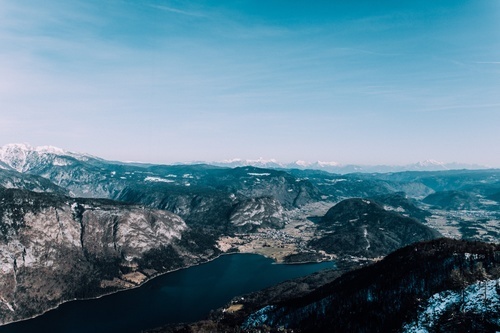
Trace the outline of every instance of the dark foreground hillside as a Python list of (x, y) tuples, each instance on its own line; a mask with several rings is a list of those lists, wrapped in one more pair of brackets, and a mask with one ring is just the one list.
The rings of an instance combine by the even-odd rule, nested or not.
[[(280, 286), (281, 292), (286, 291), (288, 296), (276, 297), (278, 290), (269, 289), (265, 292), (270, 296), (270, 301), (256, 309), (245, 309), (245, 301), (233, 300), (232, 309), (243, 308), (233, 313), (224, 309), (213, 313), (211, 319), (197, 324), (161, 329), (154, 332), (272, 332), (276, 331), (301, 332), (495, 332), (499, 330), (500, 308), (500, 246), (492, 244), (445, 239), (439, 239), (410, 245), (389, 255), (378, 263), (349, 272), (339, 277), (332, 273), (329, 281), (309, 292), (298, 291), (299, 297), (293, 296), (293, 292)], [(295, 288), (306, 288), (307, 278), (296, 284)], [(252, 299), (251, 294), (243, 299)]]

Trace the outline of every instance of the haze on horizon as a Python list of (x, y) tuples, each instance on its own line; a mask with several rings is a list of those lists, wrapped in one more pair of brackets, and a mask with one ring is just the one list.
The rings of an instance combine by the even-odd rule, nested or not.
[(83, 152), (108, 159), (164, 163), (188, 161), (220, 161), (237, 157), (245, 159), (274, 158), (280, 161), (335, 161), (346, 164), (408, 164), (429, 159), (500, 167), (500, 157), (498, 153), (500, 112), (500, 2), (493, 0), (463, 1), (323, 1), (235, 1), (117, 0), (104, 2), (95, 0), (46, 1), (42, 4), (33, 0), (18, 2), (0, 1), (0, 145), (17, 142), (57, 146), (70, 151)]

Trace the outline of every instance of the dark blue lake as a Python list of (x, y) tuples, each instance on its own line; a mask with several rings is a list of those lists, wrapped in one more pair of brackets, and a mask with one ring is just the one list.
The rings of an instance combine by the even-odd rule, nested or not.
[(233, 254), (222, 256), (211, 262), (166, 274), (156, 278), (135, 289), (120, 292), (97, 299), (68, 302), (36, 318), (0, 327), (0, 333), (21, 333), (36, 332), (67, 333), (114, 333), (137, 333), (142, 330), (157, 327), (169, 323), (195, 321), (204, 318), (211, 310), (222, 306), (235, 296), (258, 290), (286, 280), (307, 275), (320, 270), (335, 267), (333, 262), (290, 265), (274, 264), (272, 260), (258, 255), (248, 254)]

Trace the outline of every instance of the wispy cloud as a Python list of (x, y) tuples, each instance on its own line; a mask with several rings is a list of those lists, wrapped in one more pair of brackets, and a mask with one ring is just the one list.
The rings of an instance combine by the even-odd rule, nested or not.
[[(241, 2), (226, 0), (213, 5), (205, 1), (151, 0), (100, 2), (81, 0), (63, 3), (50, 0), (42, 8), (33, 0), (18, 2), (0, 0), (0, 141), (30, 141), (57, 145), (74, 135), (72, 143), (105, 141), (111, 137), (117, 138), (115, 148), (130, 144), (144, 145), (147, 137), (153, 143), (185, 137), (185, 133), (196, 133), (190, 141), (181, 145), (173, 159), (203, 158), (200, 154), (216, 154), (211, 147), (224, 147), (230, 134), (234, 139), (234, 151), (244, 155), (250, 153), (240, 150), (257, 132), (266, 133), (252, 151), (256, 156), (269, 153), (268, 142), (294, 142), (309, 151), (308, 146), (327, 152), (334, 142), (345, 142), (345, 155), (357, 150), (347, 143), (352, 136), (376, 138), (381, 126), (397, 140), (405, 135), (409, 139), (421, 136), (421, 132), (408, 130), (407, 124), (418, 120), (424, 130), (428, 126), (440, 126), (453, 135), (455, 127), (471, 125), (465, 119), (468, 114), (482, 114), (492, 128), (500, 103), (498, 96), (497, 48), (485, 53), (454, 30), (451, 35), (428, 30), (427, 19), (411, 14), (365, 15), (364, 11), (349, 17), (312, 14), (306, 10), (292, 17), (276, 8), (274, 12), (265, 12), (274, 6), (262, 4), (262, 8), (243, 6)], [(443, 46), (435, 40), (448, 40), (449, 36), (456, 36), (458, 48)], [(305, 138), (294, 134), (314, 126), (324, 128)], [(462, 122), (449, 120), (449, 114), (463, 116)], [(122, 133), (147, 133), (139, 139)], [(287, 151), (286, 147), (276, 144), (277, 151)], [(164, 131), (165, 124), (176, 124), (168, 131)], [(61, 131), (73, 131), (77, 126), (80, 132), (73, 134)], [(146, 159), (131, 154), (127, 159)], [(154, 152), (164, 149), (158, 144)], [(484, 138), (485, 143), (498, 142)], [(51, 136), (55, 141), (43, 142)], [(68, 146), (75, 150), (86, 150), (82, 148)], [(309, 3), (300, 1), (306, 9)], [(199, 141), (207, 143), (200, 148)]]
[(487, 64), (500, 65), (500, 61), (477, 61), (473, 63), (480, 64)]
[(422, 111), (439, 111), (450, 110), (467, 109), (471, 110), (476, 109), (487, 109), (496, 108), (500, 107), (500, 103), (494, 103), (490, 104), (476, 104), (450, 105), (446, 105), (434, 107), (429, 108)]
[(173, 13), (196, 17), (205, 17), (208, 16), (204, 13), (189, 11), (179, 9), (168, 6), (162, 5), (150, 5), (150, 7), (164, 11), (170, 12)]

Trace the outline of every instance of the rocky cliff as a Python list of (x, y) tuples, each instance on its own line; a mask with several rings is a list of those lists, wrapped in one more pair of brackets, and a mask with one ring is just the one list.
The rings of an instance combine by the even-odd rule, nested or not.
[[(187, 229), (185, 222), (175, 214), (165, 211), (146, 209), (138, 206), (126, 205), (107, 200), (96, 200), (76, 199), (64, 196), (10, 189), (0, 189), (0, 324), (37, 314), (68, 299), (94, 296), (114, 290), (134, 285), (161, 268), (149, 265), (143, 260), (153, 253), (161, 254), (161, 250), (177, 252), (172, 248), (178, 245)], [(182, 265), (183, 261), (179, 254), (177, 261), (166, 262), (162, 264)]]

